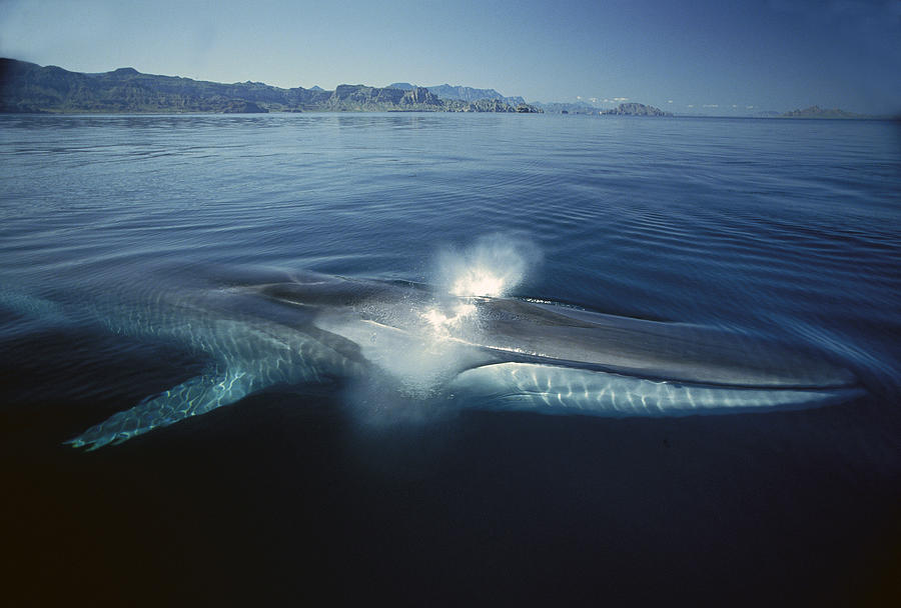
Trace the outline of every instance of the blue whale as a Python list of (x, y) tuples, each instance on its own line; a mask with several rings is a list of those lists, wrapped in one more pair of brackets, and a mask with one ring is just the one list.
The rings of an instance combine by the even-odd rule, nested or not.
[(172, 340), (210, 360), (204, 373), (113, 416), (65, 443), (90, 449), (116, 443), (235, 402), (248, 395), (273, 386), (378, 378), (378, 387), (428, 406), (439, 401), (469, 408), (523, 410), (541, 413), (607, 416), (669, 416), (817, 406), (851, 399), (863, 393), (853, 373), (819, 355), (727, 330), (692, 324), (661, 322), (607, 315), (548, 302), (498, 297), (460, 297), (409, 283), (372, 281), (304, 273), (255, 284), (233, 282), (187, 292), (157, 294), (145, 301), (104, 313), (104, 322), (112, 331), (140, 338), (147, 336)]

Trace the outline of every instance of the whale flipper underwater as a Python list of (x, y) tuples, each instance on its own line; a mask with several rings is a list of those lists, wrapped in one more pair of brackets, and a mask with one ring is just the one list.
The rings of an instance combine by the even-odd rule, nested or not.
[(498, 297), (466, 297), (434, 292), (417, 285), (351, 279), (307, 273), (287, 280), (215, 288), (176, 298), (156, 297), (153, 307), (116, 316), (105, 323), (120, 334), (169, 338), (210, 358), (207, 372), (116, 414), (66, 443), (91, 449), (115, 443), (237, 401), (266, 387), (376, 377), (401, 395), (427, 405), (435, 400), (468, 408), (529, 410), (542, 413), (608, 416), (664, 416), (826, 405), (863, 394), (854, 375), (840, 366), (798, 350), (711, 327), (619, 317), (550, 304)]

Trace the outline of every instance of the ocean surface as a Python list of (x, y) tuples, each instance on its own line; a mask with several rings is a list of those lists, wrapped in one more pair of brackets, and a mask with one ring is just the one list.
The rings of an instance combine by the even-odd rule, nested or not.
[[(0, 435), (5, 596), (40, 603), (223, 603), (390, 600), (394, 604), (643, 604), (687, 600), (705, 604), (879, 605), (887, 596), (898, 597), (901, 553), (901, 127), (892, 122), (395, 113), (135, 116), (0, 116)], [(504, 295), (619, 316), (703, 326), (791, 345), (849, 369), (859, 380), (860, 396), (822, 407), (704, 415), (613, 417), (452, 408), (432, 417), (412, 398), (391, 409), (391, 395), (367, 395), (350, 403), (340, 385), (329, 383), (268, 389), (216, 410), (89, 453), (63, 444), (88, 428), (202, 372), (206, 361), (183, 345), (120, 330), (104, 320), (172, 294), (306, 271), (399, 284), (434, 285), (467, 264), (484, 242), (513, 243), (523, 255)], [(492, 259), (500, 275), (509, 271), (502, 255)]]

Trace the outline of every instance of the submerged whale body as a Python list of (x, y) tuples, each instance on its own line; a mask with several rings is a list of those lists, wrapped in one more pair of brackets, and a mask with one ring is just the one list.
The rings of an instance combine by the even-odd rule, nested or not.
[(796, 350), (711, 327), (618, 317), (548, 303), (506, 298), (457, 296), (407, 284), (349, 279), (308, 273), (254, 285), (241, 284), (153, 298), (153, 305), (140, 304), (108, 316), (104, 323), (118, 333), (167, 338), (205, 355), (211, 361), (205, 373), (116, 414), (66, 443), (96, 449), (235, 402), (267, 387), (378, 377), (379, 387), (428, 405), (438, 400), (469, 408), (529, 410), (542, 413), (611, 416), (660, 416), (818, 406), (851, 398), (863, 392), (852, 373), (821, 358)]

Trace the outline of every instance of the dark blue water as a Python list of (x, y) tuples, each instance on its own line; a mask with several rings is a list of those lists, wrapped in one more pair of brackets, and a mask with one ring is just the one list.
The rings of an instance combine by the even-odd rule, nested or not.
[[(39, 600), (222, 601), (389, 598), (400, 603), (550, 601), (636, 603), (669, 601), (867, 604), (896, 593), (901, 527), (901, 134), (891, 122), (402, 114), (312, 114), (250, 116), (0, 116), (0, 339), (5, 553), (11, 558), (13, 595)], [(158, 294), (255, 272), (304, 270), (369, 279), (434, 283), (441, 273), (439, 251), (464, 248), (491, 233), (526, 243), (537, 253), (511, 294), (629, 317), (700, 324), (795, 345), (854, 371), (866, 393), (860, 399), (815, 409), (668, 418), (612, 418), (466, 410), (421, 423), (373, 424), (327, 386), (268, 392), (97, 452), (82, 453), (60, 444), (94, 424), (199, 373), (205, 363), (179, 347), (104, 330), (95, 317), (106, 306), (132, 307)]]

